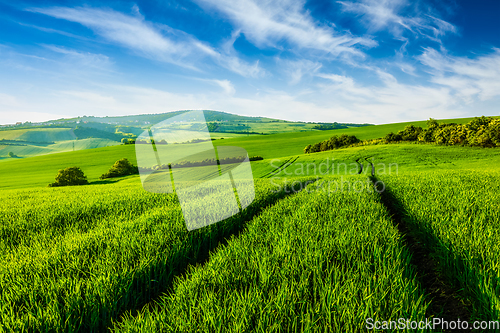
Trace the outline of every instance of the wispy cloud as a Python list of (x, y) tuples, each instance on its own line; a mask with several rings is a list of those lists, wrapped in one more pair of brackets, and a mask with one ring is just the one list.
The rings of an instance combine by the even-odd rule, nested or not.
[(278, 58), (277, 62), (286, 74), (290, 79), (289, 84), (293, 85), (297, 84), (301, 81), (304, 76), (311, 76), (315, 74), (323, 65), (319, 62), (314, 62), (306, 59), (294, 60), (283, 60)]
[(440, 85), (449, 87), (453, 89), (454, 93), (468, 103), (472, 102), (476, 97), (483, 101), (487, 100), (500, 95), (500, 49), (494, 48), (492, 53), (472, 58), (451, 56), (431, 48), (426, 48), (423, 54), (418, 59), (429, 68), (429, 71), (432, 76), (431, 81)]
[(77, 65), (81, 67), (87, 67), (102, 70), (110, 71), (112, 64), (108, 56), (87, 52), (80, 52), (75, 50), (53, 45), (41, 45), (49, 50), (62, 55), (68, 59), (73, 66)]
[(429, 13), (421, 12), (416, 3), (413, 3), (408, 0), (361, 0), (356, 2), (350, 1), (338, 1), (344, 11), (353, 13), (361, 16), (363, 22), (368, 28), (372, 32), (387, 30), (393, 34), (395, 38), (406, 41), (405, 33), (424, 36), (440, 43), (440, 38), (448, 33), (456, 33), (457, 30), (455, 26)]
[(198, 65), (199, 59), (205, 57), (210, 57), (221, 66), (244, 76), (254, 76), (259, 74), (258, 63), (250, 65), (233, 56), (219, 52), (207, 44), (184, 32), (165, 25), (156, 24), (146, 21), (136, 7), (134, 15), (128, 15), (109, 9), (104, 9), (85, 7), (68, 8), (64, 7), (53, 7), (49, 8), (32, 8), (31, 11), (78, 23), (88, 27), (105, 40), (114, 43), (131, 50), (142, 56), (159, 61), (170, 63), (199, 71)]
[(311, 15), (304, 8), (305, 1), (289, 0), (274, 1), (270, 0), (194, 0), (201, 5), (218, 10), (230, 19), (237, 30), (244, 34), (249, 41), (259, 47), (281, 48), (284, 41), (288, 42), (294, 47), (319, 51), (336, 56), (343, 54), (356, 55), (362, 56), (364, 54), (357, 48), (361, 46), (371, 47), (376, 46), (376, 42), (368, 38), (354, 36), (347, 32), (336, 31), (332, 26), (323, 25), (315, 21)]
[(228, 80), (214, 80), (214, 82), (220, 86), (223, 89), (226, 94), (230, 95), (234, 95), (235, 93), (235, 89), (232, 83)]
[(20, 25), (32, 28), (48, 33), (53, 33), (69, 37), (73, 38), (82, 39), (87, 39), (83, 37), (78, 35), (77, 35), (64, 31), (56, 29), (48, 28), (35, 25), (27, 24), (19, 22), (18, 22)]
[(111, 105), (116, 103), (116, 100), (111, 96), (107, 96), (100, 93), (89, 91), (61, 91), (57, 94), (61, 94), (63, 95), (72, 97), (85, 101), (94, 103), (98, 103), (102, 105)]
[(319, 76), (329, 81), (318, 86), (322, 89), (323, 94), (328, 94), (336, 104), (344, 105), (351, 112), (357, 115), (362, 115), (376, 123), (378, 119), (391, 119), (399, 121), (424, 119), (430, 117), (457, 117), (456, 107), (459, 103), (446, 87), (429, 87), (418, 85), (403, 84), (390, 74), (379, 69), (377, 73), (383, 85), (371, 86), (366, 86), (347, 76), (332, 74), (319, 74)]
[(15, 107), (19, 106), (19, 103), (16, 97), (8, 94), (2, 93), (0, 93), (0, 105), (7, 107)]

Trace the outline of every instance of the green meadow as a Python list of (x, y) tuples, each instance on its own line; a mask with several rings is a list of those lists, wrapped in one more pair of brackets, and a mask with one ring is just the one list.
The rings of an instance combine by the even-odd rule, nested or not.
[[(197, 230), (187, 231), (178, 196), (174, 193), (152, 193), (144, 190), (139, 175), (98, 180), (118, 159), (125, 158), (137, 165), (134, 145), (103, 146), (89, 137), (86, 148), (72, 149), (72, 145), (59, 143), (61, 152), (26, 158), (3, 157), (0, 167), (0, 309), (0, 331), (90, 332), (358, 332), (366, 330), (367, 320), (384, 322), (406, 318), (416, 322), (430, 319), (495, 321), (500, 317), (500, 235), (500, 152), (499, 148), (484, 148), (416, 143), (397, 143), (361, 146), (304, 154), (304, 147), (340, 134), (354, 135), (363, 140), (375, 139), (403, 129), (409, 122), (323, 131), (311, 131), (228, 137), (212, 141), (215, 147), (234, 146), (244, 148), (250, 156), (262, 156), (263, 160), (251, 161), (256, 197), (247, 208), (225, 220)], [(48, 187), (59, 170), (72, 166), (80, 166), (89, 180), (88, 186)], [(1, 139), (33, 141), (35, 133), (19, 129)], [(69, 132), (55, 128), (44, 140), (64, 142)], [(394, 328), (379, 331), (418, 331), (414, 327)], [(183, 170), (203, 179), (198, 168)], [(465, 124), (471, 118), (441, 121)], [(486, 331), (500, 331), (493, 322)], [(426, 121), (410, 123), (426, 128)], [(216, 212), (218, 207), (207, 207), (207, 212)], [(444, 331), (424, 328), (424, 332)]]

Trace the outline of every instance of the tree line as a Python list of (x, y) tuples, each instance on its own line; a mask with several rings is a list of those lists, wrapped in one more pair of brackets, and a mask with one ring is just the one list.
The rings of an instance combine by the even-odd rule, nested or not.
[(361, 141), (354, 135), (349, 135), (343, 134), (339, 136), (333, 136), (329, 139), (315, 144), (306, 146), (304, 149), (304, 153), (308, 154), (318, 152), (336, 149), (338, 148), (350, 146)]
[(434, 119), (430, 118), (427, 122), (427, 128), (413, 125), (407, 125), (404, 129), (397, 132), (390, 132), (380, 139), (361, 141), (356, 136), (343, 134), (339, 136), (334, 136), (327, 140), (306, 146), (303, 150), (306, 154), (336, 149), (350, 146), (397, 142), (413, 142), (432, 143), (444, 145), (454, 145), (484, 147), (500, 147), (500, 119), (482, 116), (483, 117), (476, 117), (468, 123), (464, 124), (450, 123), (439, 123)]
[(388, 133), (384, 138), (385, 142), (410, 141), (414, 141), (450, 145), (472, 146), (485, 147), (496, 147), (500, 146), (500, 119), (495, 119), (491, 117), (477, 117), (465, 124), (447, 123), (439, 123), (432, 118), (428, 120), (426, 129), (412, 125), (408, 125), (402, 130), (395, 133)]

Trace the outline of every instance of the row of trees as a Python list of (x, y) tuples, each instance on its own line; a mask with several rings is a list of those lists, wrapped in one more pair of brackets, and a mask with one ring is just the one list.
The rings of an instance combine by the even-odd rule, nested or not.
[[(165, 164), (154, 166), (152, 169), (157, 170), (167, 169), (170, 167), (186, 168), (191, 167), (196, 167), (213, 165), (217, 165), (217, 161), (220, 164), (232, 164), (239, 163), (243, 162), (246, 158), (246, 156), (237, 156), (224, 158), (218, 160), (212, 159), (207, 159), (195, 161), (185, 160), (174, 163)], [(263, 156), (251, 156), (248, 161), (254, 161), (263, 160)], [(152, 170), (149, 168), (142, 168), (141, 166), (141, 170)]]
[(427, 121), (427, 130), (413, 125), (406, 126), (404, 130), (399, 131), (396, 133), (391, 132), (384, 137), (385, 142), (406, 141), (433, 142), (439, 144), (487, 147), (496, 147), (500, 146), (500, 119), (495, 119), (491, 117), (481, 117), (475, 118), (467, 124), (443, 123), (440, 124), (432, 118)]
[(466, 124), (446, 123), (439, 123), (434, 119), (430, 118), (427, 122), (427, 129), (413, 125), (409, 125), (396, 133), (390, 132), (381, 139), (362, 142), (354, 136), (343, 134), (339, 136), (334, 136), (327, 140), (311, 145), (306, 146), (304, 150), (305, 154), (330, 150), (357, 144), (372, 144), (407, 141), (424, 142), (440, 144), (485, 147), (500, 147), (500, 119), (482, 116), (475, 118)]
[(334, 136), (327, 140), (311, 145), (306, 146), (304, 149), (304, 153), (308, 154), (318, 152), (336, 149), (339, 148), (349, 146), (356, 143), (361, 142), (356, 136), (343, 134), (339, 136)]
[[(163, 144), (168, 144), (166, 140), (162, 139), (157, 141), (153, 140), (153, 139), (149, 141), (140, 139), (129, 139), (123, 138), (121, 142), (125, 144), (149, 144), (150, 142), (156, 145)], [(214, 138), (209, 139), (206, 140), (202, 139), (193, 139), (189, 141), (185, 142), (182, 142), (182, 144), (187, 143), (197, 143), (211, 141), (217, 140)], [(178, 143), (174, 143), (172, 144), (176, 144)]]

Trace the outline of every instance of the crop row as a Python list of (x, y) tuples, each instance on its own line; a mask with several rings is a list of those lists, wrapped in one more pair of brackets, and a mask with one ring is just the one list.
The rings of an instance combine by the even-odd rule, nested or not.
[(31, 190), (1, 191), (0, 239), (2, 250), (0, 261), (0, 328), (9, 331), (93, 331), (105, 328), (124, 311), (140, 307), (168, 287), (174, 276), (181, 273), (189, 263), (193, 264), (201, 260), (226, 237), (243, 229), (246, 222), (266, 207), (287, 194), (285, 187), (278, 192), (267, 182), (256, 181), (256, 196), (254, 202), (242, 212), (222, 222), (191, 232), (187, 231), (179, 204), (175, 196), (168, 194), (159, 195), (145, 192), (139, 185), (131, 184), (124, 186), (113, 185)]
[[(410, 264), (410, 256), (379, 197), (372, 193), (338, 192), (334, 194), (318, 189), (316, 184), (312, 184), (300, 193), (284, 198), (248, 222), (246, 232), (230, 239), (225, 246), (213, 252), (206, 263), (191, 266), (185, 275), (177, 277), (171, 290), (138, 313), (129, 313), (114, 325), (114, 331), (151, 332), (358, 332), (365, 327), (367, 318), (378, 320), (397, 320), (401, 318), (423, 319), (428, 305)], [(352, 176), (352, 182), (360, 176)]]
[(386, 183), (391, 194), (403, 215), (404, 221), (414, 235), (426, 244), (439, 266), (440, 274), (453, 284), (472, 305), (472, 317), (487, 320), (498, 319), (500, 315), (500, 239), (500, 213), (499, 209), (500, 199), (500, 176), (498, 171), (460, 170), (462, 171), (439, 171), (420, 173), (415, 172), (382, 178)]

